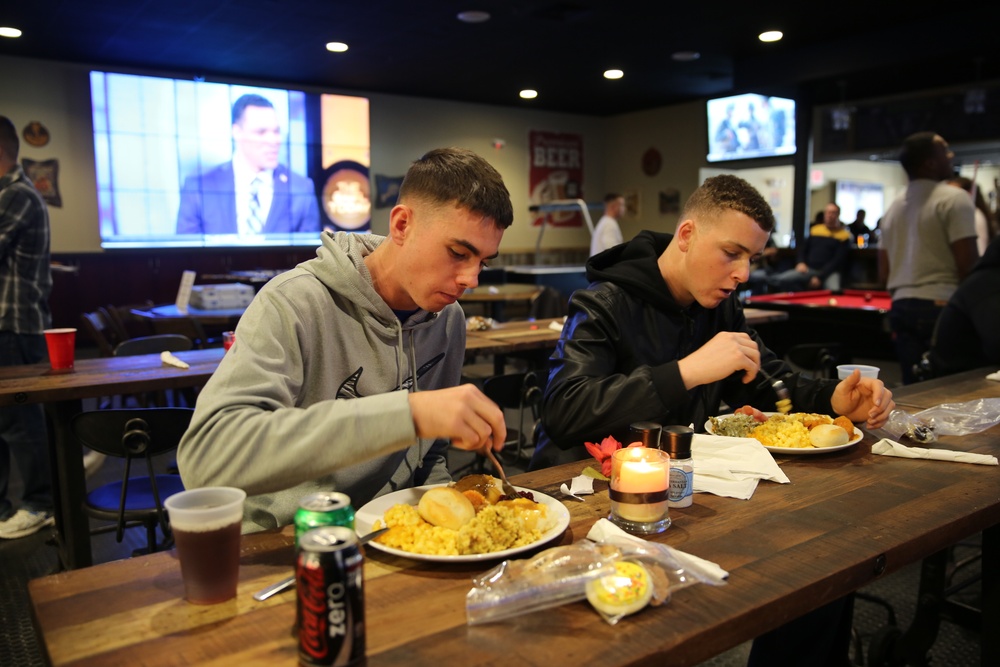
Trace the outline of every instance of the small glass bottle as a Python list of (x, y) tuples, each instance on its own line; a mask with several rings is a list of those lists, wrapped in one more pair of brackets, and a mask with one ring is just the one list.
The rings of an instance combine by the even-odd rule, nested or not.
[(654, 422), (636, 422), (630, 425), (630, 431), (635, 439), (633, 442), (640, 441), (643, 447), (654, 449), (661, 449), (661, 425)]
[(691, 457), (691, 444), (693, 436), (693, 430), (685, 426), (665, 426), (661, 428), (663, 443), (663, 448), (670, 454), (670, 481), (668, 503), (669, 507), (683, 508), (691, 506), (693, 499), (693, 461)]

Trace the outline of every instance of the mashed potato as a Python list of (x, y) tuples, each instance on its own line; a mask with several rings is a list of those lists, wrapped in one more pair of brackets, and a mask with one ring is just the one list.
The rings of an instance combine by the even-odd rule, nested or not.
[(373, 531), (387, 524), (391, 530), (374, 539), (381, 544), (408, 552), (431, 555), (463, 555), (491, 553), (534, 543), (540, 539), (549, 522), (539, 518), (545, 516), (546, 506), (526, 501), (502, 501), (495, 505), (488, 505), (482, 508), (471, 521), (457, 530), (434, 526), (422, 519), (414, 506), (403, 504), (394, 505), (385, 512), (384, 521), (375, 521)]
[(737, 414), (724, 419), (710, 418), (712, 430), (715, 434), (737, 437), (748, 437), (755, 438), (765, 446), (787, 448), (814, 448), (809, 436), (809, 430), (820, 424), (830, 424), (835, 421), (830, 416), (816, 413), (791, 413), (786, 415), (777, 414), (769, 416), (765, 422), (757, 422), (747, 415)]

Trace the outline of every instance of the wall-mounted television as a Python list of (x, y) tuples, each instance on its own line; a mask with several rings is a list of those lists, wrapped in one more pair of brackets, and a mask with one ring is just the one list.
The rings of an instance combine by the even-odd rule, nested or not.
[(101, 246), (105, 248), (316, 246), (322, 229), (362, 230), (370, 228), (371, 201), (369, 180), (370, 150), (368, 99), (263, 87), (93, 71), (90, 75)]
[(707, 161), (712, 162), (789, 155), (795, 154), (795, 101), (791, 99), (755, 94), (742, 94), (708, 100), (706, 104), (708, 123), (708, 148)]

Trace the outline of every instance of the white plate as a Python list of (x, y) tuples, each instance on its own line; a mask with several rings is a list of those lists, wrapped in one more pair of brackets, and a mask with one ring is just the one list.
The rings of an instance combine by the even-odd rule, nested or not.
[[(863, 433), (856, 427), (854, 427), (854, 435), (848, 442), (842, 445), (827, 447), (797, 448), (792, 448), (769, 446), (764, 446), (769, 452), (788, 455), (814, 455), (827, 453), (846, 449), (855, 445), (863, 439)], [(707, 433), (712, 434), (711, 422), (709, 419), (705, 424), (705, 429)], [(771, 412), (763, 412), (765, 416), (769, 417), (781, 413)], [(733, 414), (719, 415), (720, 419), (732, 417)]]
[[(488, 560), (500, 560), (512, 555), (533, 549), (561, 535), (569, 525), (570, 515), (568, 509), (559, 501), (549, 496), (534, 490), (515, 486), (517, 490), (531, 492), (535, 501), (546, 506), (549, 517), (555, 520), (554, 526), (541, 535), (540, 539), (531, 544), (490, 553), (448, 556), (413, 553), (381, 544), (376, 539), (367, 544), (383, 552), (416, 560), (439, 562), (474, 562)], [(371, 501), (356, 511), (355, 526), (357, 534), (364, 535), (370, 532), (375, 521), (382, 520), (386, 511), (394, 505), (401, 504), (417, 505), (424, 491), (447, 484), (435, 484), (405, 489), (382, 496)]]

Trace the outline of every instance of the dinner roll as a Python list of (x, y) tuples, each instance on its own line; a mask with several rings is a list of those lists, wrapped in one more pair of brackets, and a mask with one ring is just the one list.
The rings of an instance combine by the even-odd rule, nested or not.
[(428, 490), (421, 498), (417, 507), (418, 514), (426, 521), (432, 525), (457, 530), (470, 521), (475, 517), (475, 510), (470, 500), (460, 492), (451, 487), (438, 487)]
[(809, 432), (809, 438), (812, 445), (817, 448), (838, 446), (843, 445), (849, 442), (850, 436), (846, 430), (840, 426), (833, 424), (823, 424), (813, 427)]

